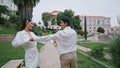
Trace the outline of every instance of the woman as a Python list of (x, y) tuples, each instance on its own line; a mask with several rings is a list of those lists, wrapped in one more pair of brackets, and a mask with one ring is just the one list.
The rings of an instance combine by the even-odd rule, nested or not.
[[(34, 33), (30, 31), (32, 29), (33, 25), (32, 20), (28, 19), (25, 19), (23, 22), (22, 27), (22, 31), (17, 32), (16, 36), (15, 37), (12, 41), (12, 45), (15, 47), (22, 46), (25, 50), (25, 64), (26, 68), (40, 68), (40, 62), (39, 64), (40, 60), (39, 53), (36, 46), (37, 43), (33, 40), (33, 38), (37, 38), (37, 37)], [(42, 41), (42, 38), (41, 39)]]

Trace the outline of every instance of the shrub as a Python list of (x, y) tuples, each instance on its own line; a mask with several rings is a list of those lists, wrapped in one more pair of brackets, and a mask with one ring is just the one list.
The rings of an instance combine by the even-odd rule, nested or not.
[(42, 31), (40, 27), (34, 26), (33, 27), (32, 31), (37, 35), (42, 35)]
[(98, 27), (97, 32), (104, 33), (105, 32), (104, 28), (100, 27)]
[(84, 35), (84, 31), (80, 30), (76, 32), (78, 33), (76, 34), (80, 34), (82, 37)]
[(118, 68), (120, 67), (120, 36), (118, 36), (111, 44), (110, 48), (110, 52), (112, 57), (112, 61), (114, 65)]
[(102, 58), (104, 54), (103, 53), (103, 49), (102, 45), (100, 45), (98, 46), (93, 48), (91, 52), (91, 55), (97, 58)]
[(7, 21), (5, 23), (5, 27), (8, 28), (11, 26), (11, 23)]

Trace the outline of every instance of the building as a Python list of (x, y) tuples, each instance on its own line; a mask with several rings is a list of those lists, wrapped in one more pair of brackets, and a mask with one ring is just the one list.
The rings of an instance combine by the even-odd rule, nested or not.
[[(105, 32), (105, 34), (111, 34), (111, 30), (110, 17), (98, 16), (86, 16), (86, 19), (87, 23), (86, 21), (87, 25), (87, 32), (89, 33), (93, 33), (91, 34), (97, 33), (98, 26), (99, 27), (100, 27), (104, 28)], [(83, 32), (84, 30), (84, 16), (80, 16), (81, 21), (80, 24), (82, 27)]]
[(112, 27), (112, 34), (116, 35), (120, 35), (120, 26), (116, 26)]
[(0, 0), (0, 5), (5, 5), (6, 6), (11, 10), (17, 10), (17, 8), (13, 2), (12, 1), (14, 0)]
[[(51, 29), (59, 29), (62, 28), (58, 25), (57, 24), (57, 20), (56, 19), (57, 17), (56, 16), (61, 12), (59, 11), (55, 10), (49, 13), (52, 15), (50, 22), (49, 20), (48, 22), (48, 28)], [(53, 26), (52, 24), (52, 20), (53, 18), (56, 22)]]
[(62, 11), (55, 10), (49, 13), (52, 15), (56, 15), (55, 16), (61, 12)]

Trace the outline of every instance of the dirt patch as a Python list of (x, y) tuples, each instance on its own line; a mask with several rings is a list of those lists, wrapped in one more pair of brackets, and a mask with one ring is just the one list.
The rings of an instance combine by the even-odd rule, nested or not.
[(14, 38), (15, 34), (0, 34), (0, 41), (2, 42), (6, 41), (10, 41)]

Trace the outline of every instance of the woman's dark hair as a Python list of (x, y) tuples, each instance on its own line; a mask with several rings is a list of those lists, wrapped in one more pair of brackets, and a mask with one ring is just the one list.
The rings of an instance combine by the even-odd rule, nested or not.
[(26, 23), (30, 22), (31, 21), (33, 20), (26, 18), (28, 19), (24, 19), (22, 22), (22, 25), (21, 30), (22, 30), (26, 27)]
[(67, 23), (67, 26), (70, 26), (70, 20), (67, 18), (62, 18), (61, 20), (65, 23)]

